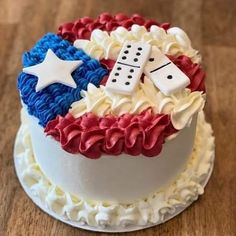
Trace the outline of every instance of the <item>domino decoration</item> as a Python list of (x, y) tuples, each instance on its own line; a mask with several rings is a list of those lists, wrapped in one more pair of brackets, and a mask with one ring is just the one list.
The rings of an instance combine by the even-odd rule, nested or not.
[(119, 93), (124, 94), (132, 94), (139, 82), (145, 65), (149, 57), (151, 50), (151, 45), (147, 43), (136, 43), (126, 42), (123, 46), (116, 62), (111, 72), (107, 82), (106, 86), (110, 91)]
[(159, 88), (161, 92), (168, 96), (172, 93), (176, 92), (186, 87), (190, 84), (190, 79), (166, 56), (157, 48), (153, 46), (152, 51), (150, 57), (144, 69), (145, 74), (149, 77), (150, 77), (153, 82), (157, 88)]
[(113, 92), (129, 95), (133, 93), (140, 80), (140, 78), (143, 72), (152, 80), (155, 85), (160, 91), (166, 95), (176, 92), (184, 88), (190, 84), (189, 78), (166, 56), (156, 47), (152, 47), (147, 43), (138, 43), (126, 42), (122, 48), (117, 60), (111, 72), (106, 85), (107, 89)]

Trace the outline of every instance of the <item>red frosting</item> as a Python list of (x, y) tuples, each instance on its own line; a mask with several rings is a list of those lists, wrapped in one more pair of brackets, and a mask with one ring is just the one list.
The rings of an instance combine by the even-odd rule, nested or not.
[(184, 55), (183, 55), (176, 57), (168, 55), (168, 56), (172, 62), (180, 68), (189, 78), (191, 83), (190, 84), (188, 87), (192, 92), (195, 91), (201, 91), (205, 92), (206, 91), (205, 86), (205, 82), (204, 84), (205, 78), (205, 73), (202, 69), (200, 65), (196, 63), (193, 63), (190, 58)]
[(111, 59), (101, 59), (100, 62), (110, 73), (115, 64), (115, 61)]
[[(180, 68), (189, 78), (191, 83), (188, 87), (192, 92), (195, 91), (201, 91), (205, 92), (205, 86), (204, 81), (205, 77), (205, 73), (202, 69), (199, 64), (193, 63), (189, 57), (183, 55), (176, 57), (168, 55), (168, 56), (172, 62)], [(116, 62), (110, 59), (104, 60), (106, 59), (102, 59), (100, 62), (107, 70), (111, 71), (115, 63)], [(106, 82), (108, 77), (106, 75), (103, 80), (101, 82), (102, 85), (105, 85)]]
[(118, 155), (124, 152), (125, 153), (135, 156), (141, 154), (151, 157), (157, 156), (161, 150), (166, 137), (176, 132), (176, 131), (172, 125), (169, 114), (154, 114), (150, 108), (137, 115), (131, 114), (125, 114), (119, 117), (111, 115), (110, 114), (100, 118), (93, 113), (87, 113), (78, 118), (74, 118), (69, 112), (65, 117), (59, 116), (55, 119), (49, 122), (45, 129), (46, 134), (51, 136), (61, 143), (62, 148), (68, 152), (75, 154), (76, 153), (80, 153), (89, 158), (96, 159), (100, 157), (104, 153), (114, 155)]
[(91, 32), (95, 29), (100, 29), (105, 31), (110, 32), (116, 29), (117, 27), (122, 26), (129, 30), (133, 24), (143, 25), (148, 31), (151, 25), (156, 25), (165, 29), (165, 30), (169, 29), (170, 25), (169, 23), (165, 23), (161, 24), (154, 20), (145, 20), (141, 15), (135, 14), (130, 17), (123, 14), (118, 14), (113, 16), (108, 13), (103, 13), (96, 18), (97, 19), (92, 19), (88, 17), (84, 17), (79, 19), (74, 22), (65, 23), (60, 26), (58, 30), (58, 35), (72, 42), (73, 42), (77, 39), (90, 39)]

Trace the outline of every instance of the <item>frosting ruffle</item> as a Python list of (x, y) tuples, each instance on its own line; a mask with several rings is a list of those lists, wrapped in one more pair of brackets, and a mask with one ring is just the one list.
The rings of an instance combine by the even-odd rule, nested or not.
[(183, 55), (190, 57), (193, 62), (198, 63), (201, 61), (201, 57), (198, 52), (198, 51), (192, 48), (190, 40), (185, 32), (181, 29), (177, 27), (173, 27), (166, 31), (162, 28), (155, 25), (151, 26), (149, 31), (143, 26), (138, 25), (134, 23), (129, 30), (121, 26), (116, 29), (109, 34), (107, 31), (103, 31), (100, 29), (94, 29), (91, 34), (90, 39), (87, 40), (83, 39), (79, 39), (74, 42), (74, 46), (78, 48), (82, 49), (91, 56), (99, 60), (104, 59), (102, 58), (116, 60), (118, 56), (124, 42), (127, 41), (132, 41), (137, 42), (139, 41), (148, 43), (159, 48), (163, 53), (176, 56)]
[(159, 102), (157, 94), (159, 92), (154, 85), (151, 80), (145, 77), (144, 82), (140, 82), (138, 87), (132, 95), (124, 95), (110, 92), (102, 85), (98, 88), (93, 85), (89, 83), (87, 91), (82, 91), (81, 93), (82, 99), (71, 104), (71, 109), (68, 111), (76, 118), (81, 116), (87, 112), (92, 112), (99, 116), (103, 116), (109, 114), (119, 116), (126, 113), (135, 114), (141, 113), (141, 112), (150, 107), (153, 108), (155, 113), (159, 110), (155, 108), (158, 107)]
[(135, 156), (142, 154), (146, 156), (153, 157), (158, 155), (166, 138), (177, 131), (172, 125), (169, 115), (161, 114), (154, 114), (150, 108), (137, 115), (127, 114), (120, 116), (106, 115), (103, 117), (99, 117), (92, 113), (87, 113), (78, 118), (74, 118), (69, 112), (65, 117), (58, 116), (55, 120), (49, 122), (45, 129), (45, 133), (53, 137), (60, 142), (63, 149), (71, 153), (80, 153), (89, 158), (95, 159), (100, 157), (104, 153), (115, 155), (119, 155), (123, 152)]
[(113, 226), (126, 227), (130, 225), (142, 225), (149, 226), (151, 224), (161, 223), (168, 219), (169, 215), (175, 214), (180, 208), (184, 208), (198, 198), (198, 195), (203, 194), (206, 177), (209, 176), (214, 158), (214, 139), (212, 135), (212, 130), (210, 125), (205, 122), (203, 111), (198, 115), (198, 122), (195, 141), (193, 151), (184, 171), (169, 185), (163, 190), (150, 195), (145, 198), (128, 205), (124, 204), (89, 201), (73, 195), (61, 189), (50, 181), (43, 173), (35, 160), (31, 143), (27, 122), (22, 120), (22, 126), (18, 135), (18, 142), (16, 142), (16, 160), (19, 164), (21, 170), (18, 174), (22, 182), (45, 207), (65, 219), (70, 221), (97, 227), (108, 227)]
[(187, 126), (191, 123), (192, 118), (195, 114), (203, 109), (205, 102), (202, 92), (196, 91), (191, 92), (191, 90), (187, 89), (168, 96), (161, 93), (147, 77), (144, 77), (144, 81), (139, 83), (138, 87), (132, 95), (123, 95), (110, 92), (102, 85), (98, 88), (91, 84), (88, 85), (87, 91), (82, 91), (81, 93), (82, 99), (73, 103), (69, 111), (76, 119), (88, 112), (92, 112), (100, 117), (110, 114), (117, 116), (120, 116), (126, 113), (134, 114), (138, 114), (150, 107), (154, 113), (165, 114), (170, 114), (171, 121), (175, 129), (180, 130)]
[(205, 104), (205, 100), (202, 94), (202, 92), (189, 92), (191, 91), (187, 89), (183, 91), (169, 96), (164, 96), (163, 94), (159, 94), (159, 98), (160, 102), (159, 104), (159, 108), (158, 113), (170, 114), (171, 118), (171, 121), (174, 127), (178, 130), (180, 130), (191, 124), (192, 119), (194, 115), (202, 110)]
[(120, 13), (113, 16), (108, 13), (102, 13), (95, 19), (88, 17), (84, 17), (79, 19), (74, 22), (70, 22), (62, 24), (58, 29), (58, 33), (62, 38), (66, 39), (71, 42), (73, 42), (77, 39), (90, 39), (91, 33), (94, 29), (100, 29), (109, 32), (114, 31), (117, 27), (121, 26), (129, 30), (133, 24), (142, 25), (147, 29), (149, 29), (151, 25), (156, 25), (166, 30), (169, 29), (170, 23), (163, 23), (161, 24), (154, 20), (149, 20), (151, 19), (146, 20), (141, 16), (137, 14), (134, 14), (130, 17)]

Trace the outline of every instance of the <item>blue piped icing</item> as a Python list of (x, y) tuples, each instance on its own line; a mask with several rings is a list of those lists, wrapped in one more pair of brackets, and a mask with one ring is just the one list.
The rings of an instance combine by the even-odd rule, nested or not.
[(58, 115), (64, 116), (68, 111), (72, 103), (81, 99), (81, 95), (80, 94), (81, 90), (87, 90), (88, 83), (91, 83), (98, 87), (102, 79), (109, 72), (96, 60), (91, 58), (84, 52), (71, 45), (68, 41), (64, 40), (59, 36), (52, 33), (48, 33), (38, 41), (34, 47), (28, 52), (24, 53), (23, 58), (23, 68), (41, 63), (44, 59), (49, 47), (60, 58), (64, 60), (82, 60), (83, 64), (72, 73), (72, 76), (77, 85), (75, 89), (64, 85), (56, 83), (49, 86), (38, 92), (35, 91), (38, 77), (21, 72), (18, 77), (18, 88), (20, 91), (21, 98), (27, 107), (29, 113), (39, 119), (39, 124), (45, 127), (47, 123)]

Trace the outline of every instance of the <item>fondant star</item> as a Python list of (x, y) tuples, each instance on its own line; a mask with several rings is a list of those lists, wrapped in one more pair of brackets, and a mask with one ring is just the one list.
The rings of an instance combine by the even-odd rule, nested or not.
[(38, 77), (38, 79), (36, 87), (36, 92), (37, 92), (50, 85), (54, 83), (60, 83), (71, 87), (74, 88), (77, 86), (71, 75), (72, 72), (83, 63), (81, 60), (69, 61), (62, 60), (56, 56), (56, 54), (50, 49), (49, 48), (44, 59), (42, 63), (32, 66), (24, 68), (23, 67), (23, 72), (33, 75)]

